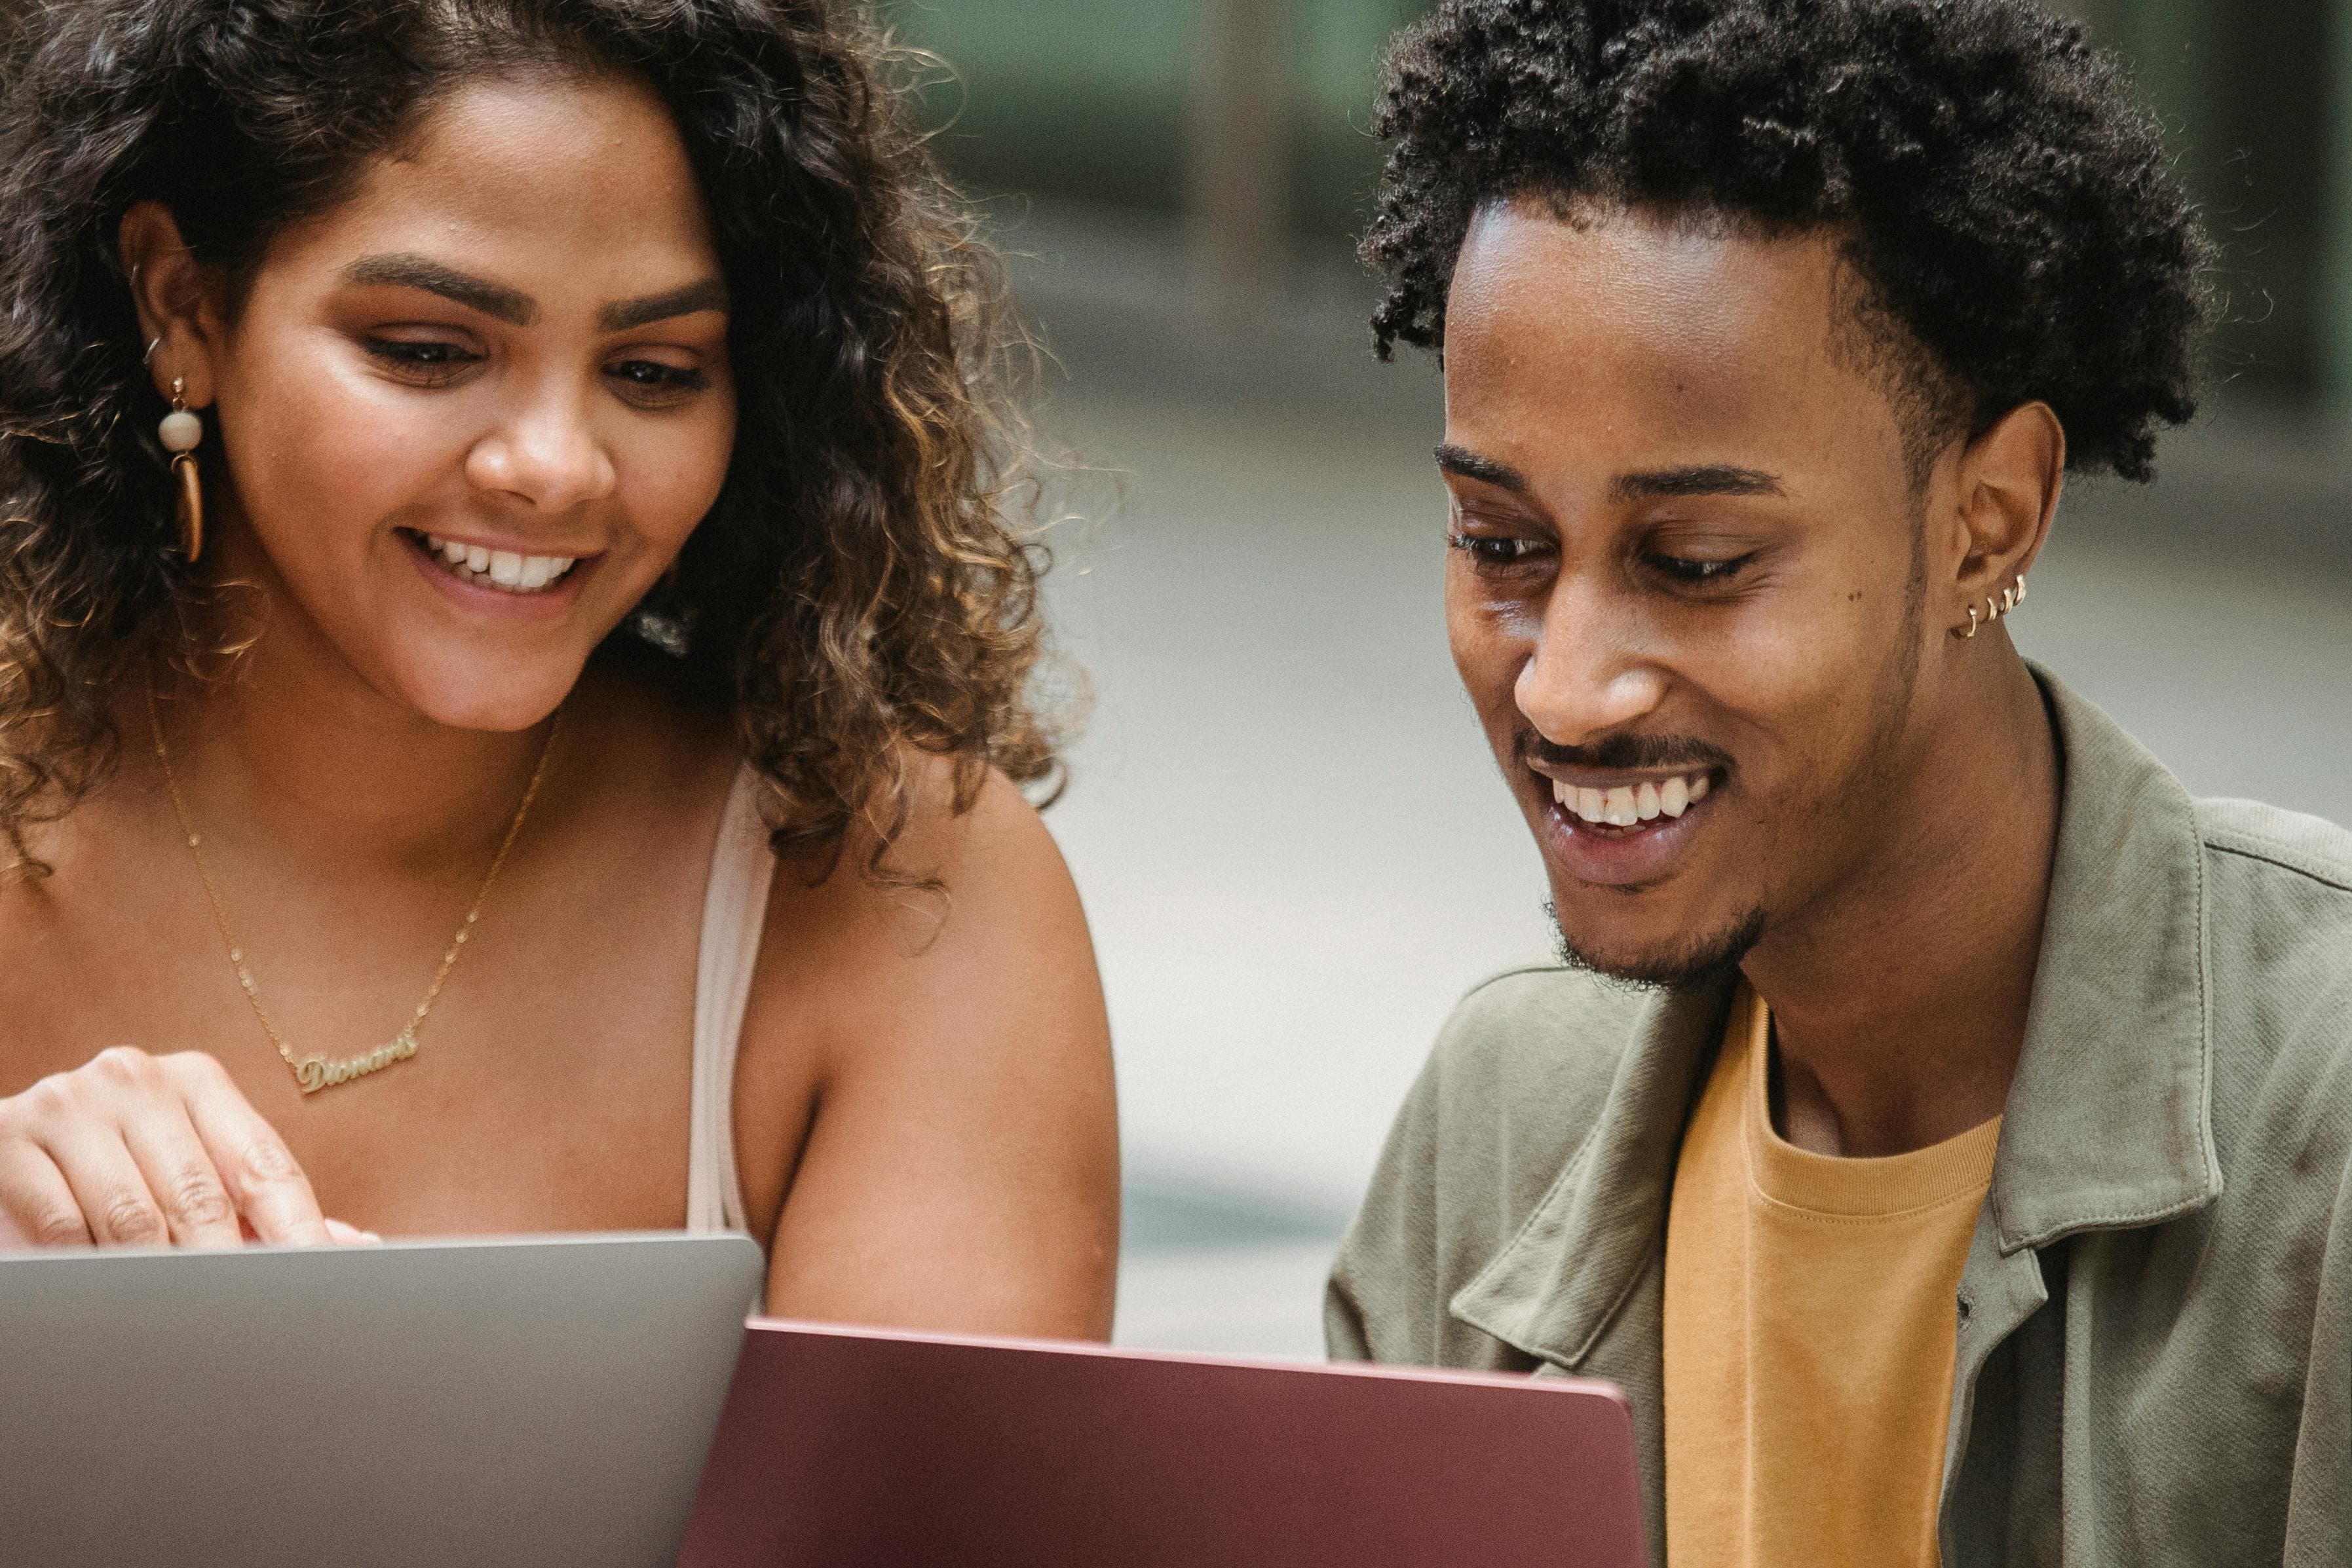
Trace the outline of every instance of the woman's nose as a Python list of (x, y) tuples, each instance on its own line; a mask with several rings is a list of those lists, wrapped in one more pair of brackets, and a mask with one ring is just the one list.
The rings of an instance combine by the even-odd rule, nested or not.
[(581, 398), (551, 390), (516, 410), (477, 442), (467, 458), (467, 476), (478, 487), (512, 497), (542, 512), (562, 513), (610, 495), (617, 478), (608, 452), (597, 438)]

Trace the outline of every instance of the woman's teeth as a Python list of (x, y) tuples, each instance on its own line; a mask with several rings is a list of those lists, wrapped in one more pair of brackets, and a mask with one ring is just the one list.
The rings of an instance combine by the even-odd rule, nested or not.
[(451, 570), (482, 586), (516, 593), (533, 593), (546, 590), (574, 568), (577, 558), (551, 556), (529, 556), (509, 551), (494, 551), (427, 534), (422, 536), (426, 549), (439, 556)]
[(1554, 780), (1554, 800), (1566, 810), (1588, 824), (1629, 828), (1664, 817), (1671, 819), (1682, 816), (1690, 807), (1705, 798), (1710, 788), (1709, 774), (1704, 773), (1671, 778), (1662, 784), (1645, 781), (1636, 787), (1619, 787), (1606, 790), (1576, 787)]

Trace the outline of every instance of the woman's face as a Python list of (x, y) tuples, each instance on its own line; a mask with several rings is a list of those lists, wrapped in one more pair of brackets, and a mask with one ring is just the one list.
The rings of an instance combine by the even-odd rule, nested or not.
[(565, 697), (593, 651), (658, 580), (719, 495), (732, 448), (736, 404), (727, 352), (727, 301), (701, 193), (668, 112), (649, 89), (624, 79), (487, 81), (460, 89), (431, 112), (410, 146), (373, 164), (348, 202), (283, 234), (271, 246), (233, 324), (220, 328), (209, 367), (219, 446), (198, 452), (220, 524), (221, 575), (248, 578), (270, 591), (273, 623), (289, 618), (380, 693), (443, 725), (504, 731), (537, 724)]

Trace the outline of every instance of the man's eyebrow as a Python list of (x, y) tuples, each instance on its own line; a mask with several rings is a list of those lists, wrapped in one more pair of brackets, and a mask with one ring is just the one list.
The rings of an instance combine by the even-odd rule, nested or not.
[(715, 277), (659, 294), (606, 306), (599, 315), (600, 327), (608, 331), (621, 331), (663, 320), (711, 310), (723, 311), (728, 308), (728, 293), (723, 281)]
[(436, 294), (515, 326), (530, 326), (537, 315), (536, 303), (527, 294), (460, 272), (416, 253), (391, 253), (364, 257), (345, 269), (345, 278), (352, 283), (406, 287)]
[(1760, 471), (1727, 465), (1701, 465), (1622, 476), (1612, 486), (1621, 499), (1656, 499), (1695, 497), (1780, 496), (1786, 493), (1776, 476)]
[(1441, 471), (1492, 485), (1513, 494), (1525, 494), (1530, 487), (1526, 476), (1508, 465), (1448, 442), (1435, 448), (1435, 459)]

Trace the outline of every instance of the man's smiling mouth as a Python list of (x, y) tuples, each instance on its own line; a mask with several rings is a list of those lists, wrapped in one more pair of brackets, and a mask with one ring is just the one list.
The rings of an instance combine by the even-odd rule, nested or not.
[(1678, 819), (1707, 796), (1712, 787), (1711, 769), (1688, 774), (1606, 789), (1575, 786), (1560, 779), (1551, 779), (1554, 800), (1565, 813), (1589, 827), (1639, 829), (1659, 821)]

